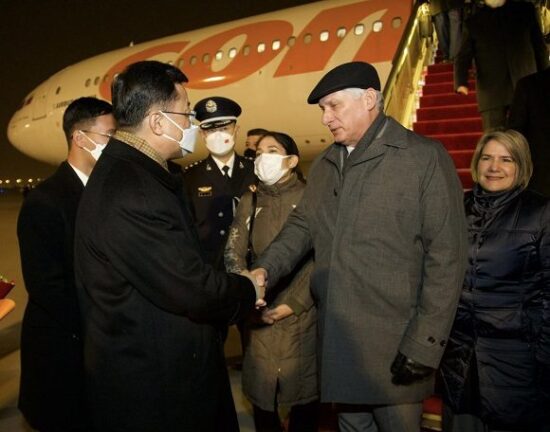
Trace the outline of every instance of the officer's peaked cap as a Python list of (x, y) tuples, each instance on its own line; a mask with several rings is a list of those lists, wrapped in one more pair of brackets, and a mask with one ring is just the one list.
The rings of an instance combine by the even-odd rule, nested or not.
[(203, 129), (210, 129), (224, 126), (232, 122), (235, 122), (242, 111), (240, 106), (234, 101), (224, 97), (215, 96), (200, 100), (194, 107), (194, 111), (196, 112), (196, 118), (200, 123), (200, 127)]

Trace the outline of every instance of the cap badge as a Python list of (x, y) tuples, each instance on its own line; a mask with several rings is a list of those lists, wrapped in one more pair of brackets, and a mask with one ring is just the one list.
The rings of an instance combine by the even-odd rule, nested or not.
[(207, 112), (209, 113), (213, 113), (217, 111), (217, 105), (215, 101), (211, 99), (210, 99), (206, 102), (205, 107)]

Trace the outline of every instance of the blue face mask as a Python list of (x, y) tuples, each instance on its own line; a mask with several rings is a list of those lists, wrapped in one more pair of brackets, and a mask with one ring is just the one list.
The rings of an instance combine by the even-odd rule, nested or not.
[(185, 129), (179, 125), (166, 114), (160, 110), (160, 113), (182, 132), (182, 136), (180, 140), (178, 140), (164, 133), (162, 136), (172, 141), (177, 142), (182, 150), (182, 155), (184, 156), (194, 152), (198, 133), (198, 126), (191, 124), (189, 128)]

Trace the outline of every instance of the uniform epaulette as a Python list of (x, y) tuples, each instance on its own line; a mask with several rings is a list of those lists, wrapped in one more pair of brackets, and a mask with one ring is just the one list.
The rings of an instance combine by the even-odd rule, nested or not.
[(204, 162), (206, 160), (204, 159), (202, 160), (191, 163), (184, 168), (184, 171), (186, 171)]

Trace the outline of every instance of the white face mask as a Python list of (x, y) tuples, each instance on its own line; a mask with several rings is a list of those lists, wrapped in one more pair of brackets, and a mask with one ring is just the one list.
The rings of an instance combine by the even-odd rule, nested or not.
[(158, 111), (168, 120), (182, 132), (182, 136), (180, 140), (178, 140), (166, 134), (161, 135), (170, 140), (178, 143), (182, 151), (182, 156), (189, 154), (194, 152), (196, 143), (198, 130), (198, 126), (191, 124), (189, 128), (185, 129), (179, 125), (166, 114), (162, 111)]
[(290, 157), (274, 153), (262, 153), (254, 160), (255, 172), (256, 176), (266, 185), (272, 185), (278, 182), (290, 169), (283, 167), (283, 160)]
[(96, 146), (93, 150), (89, 150), (89, 149), (85, 147), (81, 147), (90, 153), (93, 158), (97, 161), (101, 155), (106, 146), (106, 144), (101, 144), (96, 142), (89, 137), (82, 131), (80, 131), (81, 134), (93, 144)]
[(485, 3), (488, 7), (493, 8), (497, 8), (502, 6), (505, 4), (506, 0), (485, 0)]
[(233, 134), (223, 131), (217, 131), (206, 135), (206, 146), (209, 151), (212, 155), (220, 157), (224, 156), (228, 154), (233, 150), (235, 143)]

